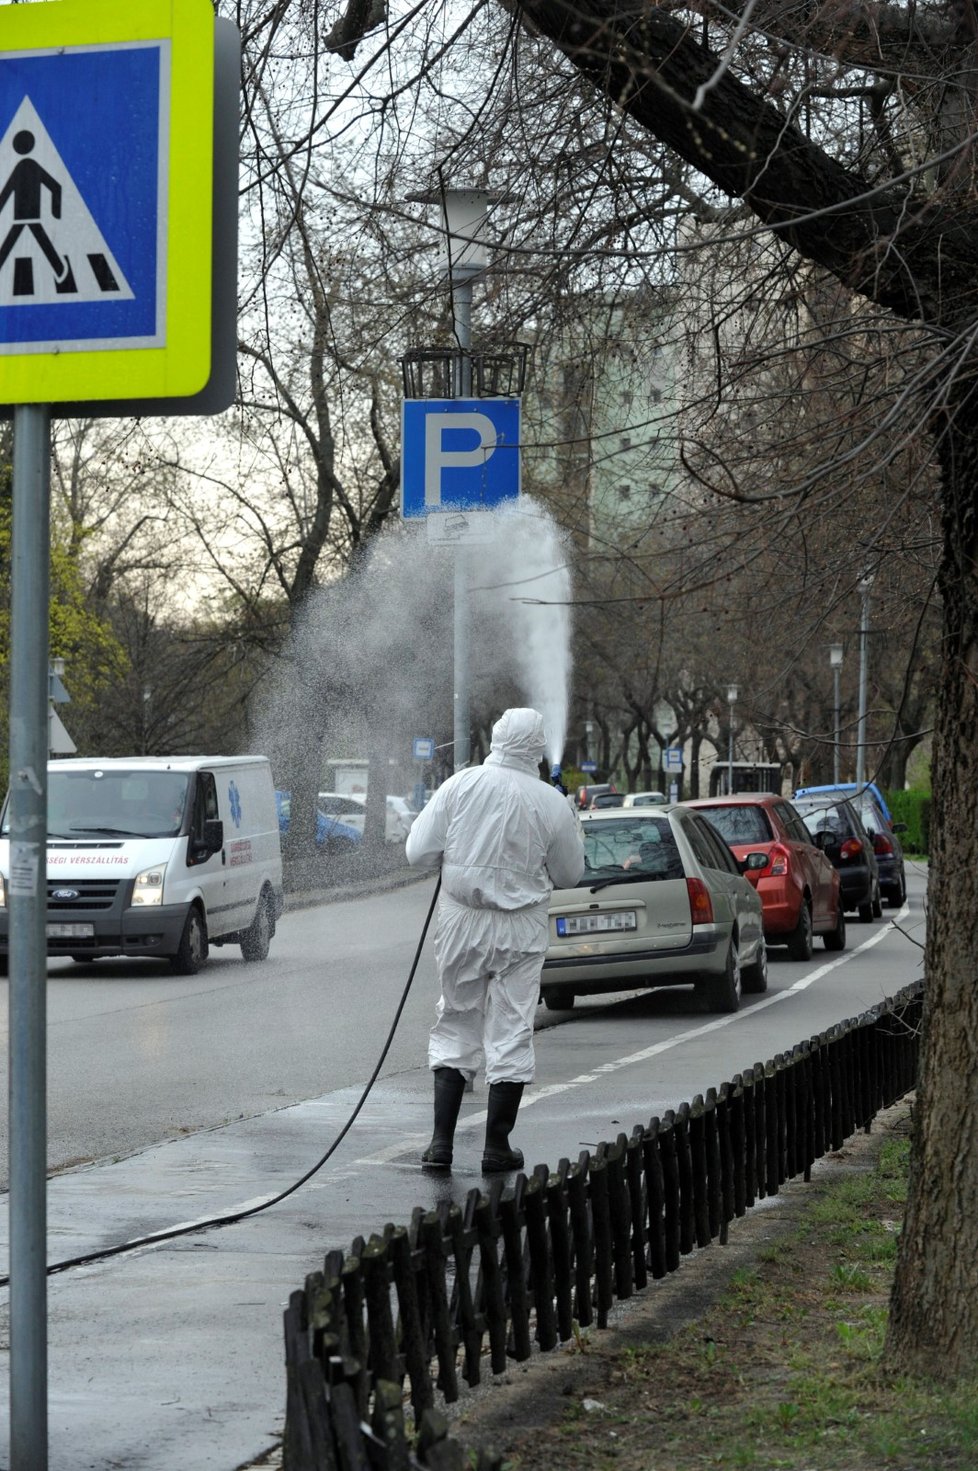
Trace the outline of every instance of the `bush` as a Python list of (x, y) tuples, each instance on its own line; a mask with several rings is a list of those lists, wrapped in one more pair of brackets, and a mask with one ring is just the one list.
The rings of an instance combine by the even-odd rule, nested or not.
[(905, 822), (908, 830), (900, 836), (902, 845), (907, 852), (925, 855), (929, 852), (929, 838), (931, 799), (929, 794), (919, 790), (898, 790), (886, 792), (886, 799), (894, 822)]

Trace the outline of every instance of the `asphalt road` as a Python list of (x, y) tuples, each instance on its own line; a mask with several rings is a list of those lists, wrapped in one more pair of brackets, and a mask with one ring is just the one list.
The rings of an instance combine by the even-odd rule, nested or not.
[[(149, 1145), (362, 1083), (374, 1068), (397, 1010), (430, 901), (433, 886), (427, 880), (373, 896), (286, 913), (265, 964), (245, 964), (237, 947), (213, 949), (209, 966), (196, 977), (176, 977), (163, 962), (114, 960), (84, 965), (54, 959), (48, 966), (48, 1169), (128, 1154)], [(892, 933), (850, 962), (851, 953), (879, 934), (892, 912), (884, 910), (884, 920), (865, 926), (850, 918), (847, 951), (836, 959), (817, 947), (808, 967), (789, 960), (784, 949), (771, 949), (768, 996), (746, 997), (734, 1030), (706, 1031), (699, 1042), (686, 1041), (676, 1070), (663, 1059), (677, 1047), (666, 1049), (654, 1071), (669, 1106), (875, 1002), (920, 975), (919, 939)], [(627, 1055), (637, 1034), (657, 1041), (703, 1027), (703, 1018), (688, 987), (579, 999), (573, 1011), (538, 1014), (538, 1027), (549, 1031), (539, 1064), (559, 1076), (581, 1055)], [(380, 1077), (424, 1066), (427, 1034), (437, 993), (429, 939)], [(0, 1083), (7, 1098), (7, 980), (0, 987)], [(770, 1002), (832, 960), (818, 986), (791, 993), (788, 1006)], [(0, 1188), (7, 1188), (7, 1130), (0, 1140)], [(731, 1038), (737, 1038), (736, 1065), (731, 1067)], [(920, 894), (923, 880), (911, 877), (911, 891)]]

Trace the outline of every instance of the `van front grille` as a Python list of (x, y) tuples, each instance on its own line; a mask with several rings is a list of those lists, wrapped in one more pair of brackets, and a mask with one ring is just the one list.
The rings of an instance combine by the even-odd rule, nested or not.
[[(99, 880), (68, 880), (56, 881), (48, 879), (47, 884), (47, 908), (60, 911), (69, 910), (75, 907), (90, 909), (111, 909), (114, 903), (120, 887), (120, 881), (107, 879)], [(77, 894), (77, 898), (60, 897), (52, 898), (56, 894), (66, 896), (70, 893)]]

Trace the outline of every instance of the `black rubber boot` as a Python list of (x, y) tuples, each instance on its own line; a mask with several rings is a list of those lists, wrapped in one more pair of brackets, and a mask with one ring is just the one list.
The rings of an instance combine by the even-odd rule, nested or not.
[(482, 1164), (483, 1175), (522, 1169), (525, 1159), (520, 1149), (509, 1149), (509, 1135), (515, 1124), (524, 1087), (524, 1082), (505, 1081), (490, 1084), (489, 1091), (485, 1142)]
[(434, 1130), (431, 1142), (422, 1155), (422, 1165), (432, 1169), (449, 1169), (452, 1163), (454, 1134), (465, 1085), (465, 1076), (459, 1069), (443, 1067), (434, 1070)]

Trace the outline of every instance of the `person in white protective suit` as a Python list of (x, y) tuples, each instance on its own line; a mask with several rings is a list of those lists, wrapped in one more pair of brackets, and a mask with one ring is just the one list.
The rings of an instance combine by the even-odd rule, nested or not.
[(428, 1047), (428, 1064), (434, 1075), (434, 1134), (421, 1159), (427, 1168), (450, 1169), (455, 1129), (466, 1082), (476, 1074), (484, 1056), (489, 1095), (482, 1171), (491, 1174), (521, 1168), (524, 1155), (508, 1145), (525, 1084), (534, 1077), (533, 1025), (548, 937), (548, 905), (553, 886), (574, 887), (585, 870), (580, 822), (558, 790), (540, 779), (539, 764), (546, 746), (542, 715), (531, 708), (507, 709), (493, 727), (490, 753), (482, 765), (461, 770), (439, 787), (413, 824), (405, 845), (408, 862), (419, 867), (443, 865), (434, 944), (441, 993)]

